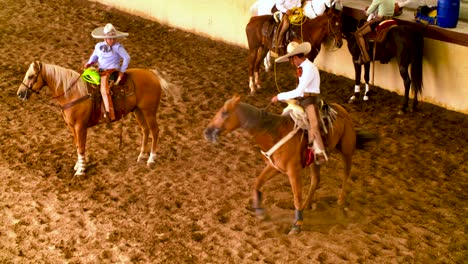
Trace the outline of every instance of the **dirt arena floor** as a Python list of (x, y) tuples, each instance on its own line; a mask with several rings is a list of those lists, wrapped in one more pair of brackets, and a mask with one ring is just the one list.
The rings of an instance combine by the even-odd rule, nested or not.
[[(0, 263), (466, 263), (468, 256), (467, 227), (468, 151), (468, 116), (422, 102), (420, 111), (401, 116), (397, 114), (402, 98), (394, 93), (379, 89), (371, 102), (352, 105), (345, 103), (353, 90), (353, 80), (321, 72), (323, 97), (327, 100), (342, 103), (349, 111), (356, 126), (379, 134), (382, 140), (355, 154), (346, 203), (346, 215), (338, 218), (336, 202), (340, 183), (341, 160), (337, 152), (331, 152), (331, 160), (323, 168), (316, 210), (306, 210), (304, 229), (298, 236), (287, 235), (293, 219), (292, 195), (287, 177), (278, 175), (264, 186), (264, 202), (269, 218), (258, 221), (251, 209), (251, 196), (254, 179), (264, 166), (258, 149), (244, 131), (235, 132), (215, 146), (203, 139), (203, 130), (219, 107), (234, 94), (245, 95), (243, 101), (264, 108), (276, 91), (274, 74), (262, 74), (264, 88), (254, 97), (248, 97), (247, 50), (211, 40), (85, 1), (33, 0), (18, 1), (0, 0), (0, 196)], [(176, 103), (171, 96), (164, 96), (159, 112), (160, 132), (157, 165), (153, 170), (136, 162), (139, 151), (140, 132), (134, 117), (130, 115), (109, 129), (102, 125), (90, 129), (88, 137), (88, 169), (85, 177), (73, 177), (73, 166), (77, 158), (71, 135), (66, 127), (56, 103), (46, 87), (27, 102), (17, 99), (16, 93), (29, 64), (36, 59), (79, 71), (89, 56), (96, 41), (89, 34), (95, 28), (111, 21), (119, 30), (131, 33), (123, 43), (132, 57), (131, 67), (158, 69), (173, 88), (181, 91), (182, 102)], [(286, 64), (277, 67), (280, 87), (292, 87), (295, 82), (292, 69)], [(267, 109), (279, 114), (284, 104), (277, 104)], [(303, 181), (308, 182), (307, 169)]]

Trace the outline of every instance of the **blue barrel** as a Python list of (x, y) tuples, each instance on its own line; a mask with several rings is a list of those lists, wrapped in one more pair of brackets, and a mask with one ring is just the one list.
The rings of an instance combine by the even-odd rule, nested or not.
[(438, 0), (437, 9), (437, 23), (440, 27), (449, 28), (455, 28), (457, 24), (459, 16), (460, 8), (460, 0)]

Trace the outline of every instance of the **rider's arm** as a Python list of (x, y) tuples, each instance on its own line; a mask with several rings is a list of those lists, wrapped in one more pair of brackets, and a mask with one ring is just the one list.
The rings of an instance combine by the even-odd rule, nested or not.
[(373, 0), (371, 4), (366, 11), (367, 15), (373, 14), (377, 9), (381, 3), (383, 1), (381, 0)]
[(98, 57), (99, 59), (98, 54), (99, 50), (98, 46), (99, 44), (98, 42), (95, 46), (95, 48), (87, 63), (87, 65), (92, 65), (94, 63), (98, 62)]
[(126, 50), (125, 49), (122, 45), (119, 45), (117, 49), (117, 53), (119, 54), (123, 61), (120, 70), (121, 72), (125, 72), (127, 69), (129, 65), (130, 61), (130, 57)]
[(285, 4), (286, 0), (276, 0), (276, 8), (283, 13), (285, 13), (289, 10), (285, 7)]
[(296, 89), (292, 90), (288, 92), (285, 92), (278, 94), (278, 100), (282, 101), (299, 97), (303, 97), (305, 91), (306, 92), (306, 87), (310, 87), (313, 83), (314, 78), (316, 77), (314, 73), (311, 69), (307, 69), (302, 72), (302, 74), (299, 78), (299, 83)]

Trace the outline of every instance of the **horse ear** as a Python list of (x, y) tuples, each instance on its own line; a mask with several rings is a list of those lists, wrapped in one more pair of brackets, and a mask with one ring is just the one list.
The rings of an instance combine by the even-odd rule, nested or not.
[(34, 67), (34, 71), (37, 72), (40, 70), (40, 62), (38, 61), (34, 61), (33, 63)]
[(233, 103), (234, 104), (238, 104), (241, 99), (241, 96), (236, 94), (237, 95), (234, 95), (232, 99)]

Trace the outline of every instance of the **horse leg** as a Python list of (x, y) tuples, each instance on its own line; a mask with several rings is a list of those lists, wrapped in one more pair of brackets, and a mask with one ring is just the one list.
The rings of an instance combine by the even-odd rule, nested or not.
[(369, 99), (370, 94), (371, 94), (369, 82), (370, 80), (370, 62), (364, 64), (364, 72), (365, 88), (365, 92), (363, 97), (363, 101), (368, 101)]
[(254, 77), (255, 89), (261, 89), (261, 87), (259, 77), (260, 66), (268, 51), (265, 46), (260, 46), (257, 51), (254, 68)]
[(254, 187), (253, 199), (253, 203), (252, 207), (255, 209), (255, 213), (258, 218), (263, 219), (265, 215), (264, 212), (264, 208), (262, 208), (262, 194), (260, 190), (266, 181), (277, 174), (278, 174), (278, 172), (275, 168), (268, 164), (263, 170), (260, 174), (255, 180)]
[(288, 173), (289, 180), (291, 185), (294, 198), (295, 216), (294, 222), (289, 233), (290, 234), (296, 234), (300, 233), (303, 223), (303, 215), (302, 192), (302, 180), (300, 174), (300, 170), (296, 170), (292, 169)]
[(356, 101), (360, 96), (360, 91), (361, 73), (361, 64), (359, 63), (354, 62), (355, 75), (355, 79), (354, 94), (349, 100), (348, 103), (350, 103), (350, 104)]
[(418, 101), (418, 92), (417, 92), (413, 89), (414, 94), (414, 98), (412, 107), (413, 111), (417, 111)]
[(409, 76), (408, 67), (408, 66), (405, 67), (404, 65), (400, 64), (399, 69), (401, 77), (403, 78), (405, 90), (404, 101), (403, 105), (399, 113), (400, 114), (406, 113), (408, 106), (409, 98), (409, 94), (411, 85), (411, 81)]
[(269, 51), (268, 51), (265, 57), (263, 62), (264, 64), (265, 72), (269, 72), (269, 71), (271, 67), (271, 55)]
[[(248, 57), (249, 71), (249, 83), (250, 93), (251, 95), (255, 94), (254, 75), (254, 67), (255, 67), (258, 49), (251, 49), (250, 48)], [(258, 71), (257, 72), (258, 74)]]
[(342, 184), (337, 203), (340, 208), (343, 208), (345, 202), (346, 190), (345, 191), (346, 184), (350, 174), (352, 161), (352, 154), (348, 153), (343, 153), (342, 155), (345, 166), (343, 172)]
[(137, 159), (137, 162), (143, 162), (148, 157), (146, 149), (147, 141), (148, 143), (149, 128), (146, 121), (144, 116), (140, 109), (137, 108), (134, 112), (135, 114), (136, 119), (142, 131), (142, 135), (141, 146), (139, 155)]
[(86, 166), (86, 161), (85, 150), (86, 146), (87, 128), (85, 125), (79, 124), (75, 124), (74, 129), (75, 142), (77, 150), (77, 154), (78, 156), (77, 161), (74, 167), (76, 171), (74, 175), (75, 176), (81, 176), (85, 174)]
[[(303, 205), (303, 208), (311, 208), (314, 210), (316, 209), (316, 205), (315, 192), (320, 182), (320, 168), (317, 164), (313, 163), (310, 170), (311, 174), (311, 182), (306, 199)], [(312, 202), (314, 202), (313, 206)]]
[[(147, 166), (152, 167), (155, 165), (156, 152), (159, 134), (159, 127), (157, 121), (156, 115), (156, 111), (143, 111), (146, 120), (152, 137), (152, 141), (150, 155), (147, 161)], [(157, 106), (153, 109), (157, 109), (158, 106)]]

